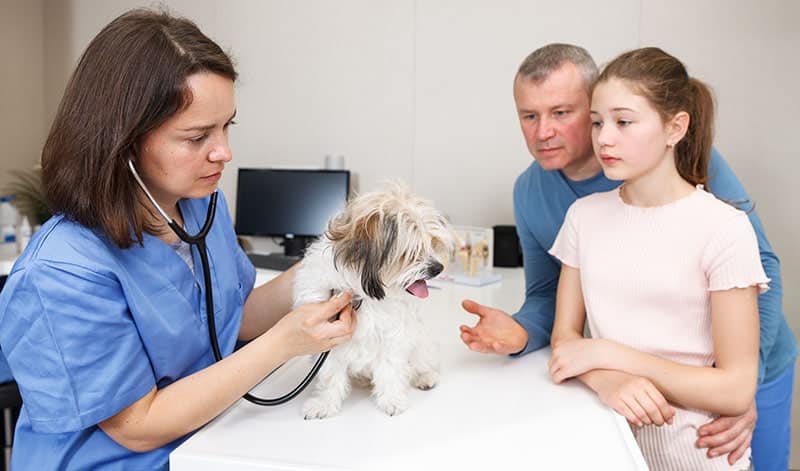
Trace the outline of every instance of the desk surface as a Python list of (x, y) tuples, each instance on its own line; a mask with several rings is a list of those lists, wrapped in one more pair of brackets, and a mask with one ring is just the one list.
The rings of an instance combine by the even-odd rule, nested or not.
[[(441, 348), (441, 381), (432, 391), (413, 391), (408, 411), (392, 418), (377, 409), (366, 390), (355, 388), (337, 417), (321, 420), (302, 420), (301, 405), (309, 393), (305, 392), (290, 403), (276, 407), (260, 407), (241, 400), (186, 441), (170, 455), (171, 471), (235, 470), (286, 470), (529, 469), (599, 469), (634, 470), (647, 468), (625, 420), (603, 405), (588, 388), (574, 380), (560, 386), (552, 383), (546, 369), (549, 349), (518, 358), (472, 353), (459, 340), (458, 325), (475, 320), (461, 310), (460, 301), (466, 297), (513, 312), (521, 302), (524, 289), (522, 269), (499, 269), (504, 281), (481, 288), (453, 285), (442, 281), (422, 303), (427, 325)], [(273, 398), (291, 389), (307, 371), (307, 364), (298, 361), (277, 371), (253, 391), (259, 395)], [(272, 276), (261, 271), (258, 282), (264, 282)]]

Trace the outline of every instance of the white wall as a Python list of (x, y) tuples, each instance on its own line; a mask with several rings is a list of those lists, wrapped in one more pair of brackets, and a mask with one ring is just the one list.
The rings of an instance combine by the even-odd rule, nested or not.
[[(511, 189), (515, 176), (530, 163), (515, 117), (510, 85), (517, 66), (527, 53), (548, 42), (560, 41), (584, 44), (601, 64), (626, 49), (655, 44), (683, 59), (692, 74), (712, 85), (718, 99), (717, 145), (751, 193), (775, 249), (782, 259), (786, 316), (797, 330), (800, 325), (800, 266), (798, 200), (795, 182), (800, 181), (800, 165), (792, 138), (798, 127), (800, 56), (800, 2), (784, 0), (749, 2), (674, 0), (541, 1), (417, 0), (285, 0), (233, 2), (177, 0), (164, 2), (174, 11), (189, 16), (236, 57), (241, 77), (237, 90), (239, 124), (232, 130), (233, 166), (321, 167), (324, 154), (344, 154), (349, 168), (358, 174), (361, 190), (375, 188), (384, 178), (403, 178), (422, 194), (432, 198), (458, 224), (488, 225), (513, 223)], [(131, 0), (48, 0), (44, 2), (46, 68), (44, 85), (46, 129), (75, 61), (92, 36), (118, 13), (144, 3)], [(4, 38), (22, 38), (30, 55), (40, 54), (41, 31), (33, 20), (39, 4), (0, 0), (0, 51), (15, 51)], [(42, 106), (33, 93), (23, 102), (7, 92), (7, 70), (0, 81), (0, 106), (11, 103), (15, 111), (0, 113), (0, 132), (11, 132), (26, 142), (42, 136), (36, 113), (21, 117), (27, 124), (17, 124), (18, 108)], [(233, 206), (236, 168), (230, 168), (221, 183)], [(25, 65), (26, 89), (41, 87), (39, 69)], [(3, 20), (7, 11), (23, 20)]]
[[(384, 178), (404, 178), (420, 193), (432, 198), (458, 224), (488, 225), (512, 223), (511, 185), (516, 175), (531, 162), (515, 120), (511, 90), (512, 77), (520, 61), (530, 51), (548, 42), (561, 41), (584, 44), (601, 64), (622, 51), (642, 45), (657, 45), (683, 59), (692, 73), (709, 83), (717, 93), (719, 108), (716, 143), (750, 191), (784, 265), (787, 313), (799, 325), (800, 292), (790, 289), (800, 281), (800, 258), (795, 241), (800, 233), (800, 222), (786, 215), (798, 214), (798, 199), (770, 189), (790, 189), (800, 174), (790, 137), (800, 123), (792, 105), (800, 104), (800, 90), (795, 84), (800, 68), (796, 47), (800, 42), (800, 2), (777, 0), (733, 3), (723, 0), (657, 2), (653, 0), (570, 1), (562, 2), (455, 0), (424, 1), (370, 0), (240, 1), (236, 2), (176, 0), (164, 3), (175, 12), (189, 16), (235, 56), (242, 77), (237, 87), (239, 125), (232, 130), (233, 166), (321, 167), (324, 154), (344, 154), (349, 168), (358, 174), (361, 190), (376, 188)], [(125, 9), (143, 4), (134, 0), (69, 0), (45, 2), (47, 68), (45, 88), (47, 118), (52, 116), (67, 77), (84, 46), (101, 27)], [(233, 206), (236, 172), (230, 168), (221, 184)]]
[(766, 0), (755, 2), (673, 0), (667, 3), (652, 1), (644, 2), (641, 27), (641, 45), (657, 45), (673, 53), (684, 61), (691, 73), (708, 82), (714, 90), (717, 101), (716, 145), (731, 164), (753, 199), (771, 242), (782, 263), (785, 314), (797, 332), (800, 327), (800, 260), (800, 198), (797, 191), (797, 183), (800, 179), (800, 162), (795, 141), (800, 123), (797, 110), (800, 105), (800, 56), (797, 51), (800, 44), (800, 2), (784, 0)]
[(47, 125), (44, 116), (44, 101), (42, 97), (44, 89), (44, 39), (43, 2), (39, 0), (25, 2), (12, 0), (0, 0), (0, 56), (2, 60), (0, 67), (0, 157), (0, 193), (10, 179), (9, 170), (15, 169), (26, 170), (32, 168), (39, 160)]

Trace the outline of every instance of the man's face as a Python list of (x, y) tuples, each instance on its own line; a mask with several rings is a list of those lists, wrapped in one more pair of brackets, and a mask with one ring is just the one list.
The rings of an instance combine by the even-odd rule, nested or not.
[(549, 170), (580, 168), (589, 160), (593, 159), (592, 141), (591, 137), (590, 100), (581, 73), (573, 63), (565, 63), (543, 80), (536, 82), (519, 77), (515, 79), (514, 96), (521, 127), (528, 149), (544, 169)]

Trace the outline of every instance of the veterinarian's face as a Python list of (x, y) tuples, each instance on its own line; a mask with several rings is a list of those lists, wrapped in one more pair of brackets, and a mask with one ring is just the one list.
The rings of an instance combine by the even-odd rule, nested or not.
[(228, 141), (228, 128), (235, 114), (233, 83), (230, 79), (211, 73), (198, 73), (187, 78), (187, 86), (192, 96), (191, 104), (171, 117), (161, 126), (147, 134), (143, 139), (137, 165), (140, 175), (156, 200), (164, 208), (173, 208), (179, 199), (204, 197), (216, 190), (225, 164), (232, 159)]

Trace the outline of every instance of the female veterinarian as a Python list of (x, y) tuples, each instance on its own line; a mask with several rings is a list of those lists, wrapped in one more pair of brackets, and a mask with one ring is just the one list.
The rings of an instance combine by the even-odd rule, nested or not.
[[(224, 165), (232, 158), (227, 135), (235, 114), (234, 83), (237, 75), (228, 56), (190, 21), (147, 10), (133, 10), (113, 20), (90, 42), (67, 86), (42, 154), (44, 190), (55, 215), (38, 231), (11, 271), (0, 299), (0, 341), (24, 401), (17, 427), (12, 462), (15, 469), (167, 469), (168, 455), (187, 435), (215, 417), (289, 357), (323, 351), (349, 339), (355, 324), (349, 294), (318, 304), (306, 305), (291, 312), (293, 269), (254, 290), (255, 270), (238, 246), (223, 196), (217, 205), (215, 193)], [(216, 363), (207, 332), (207, 310), (211, 304), (223, 360)], [(253, 340), (232, 354), (236, 340)], [(328, 321), (339, 311), (340, 320)]]

